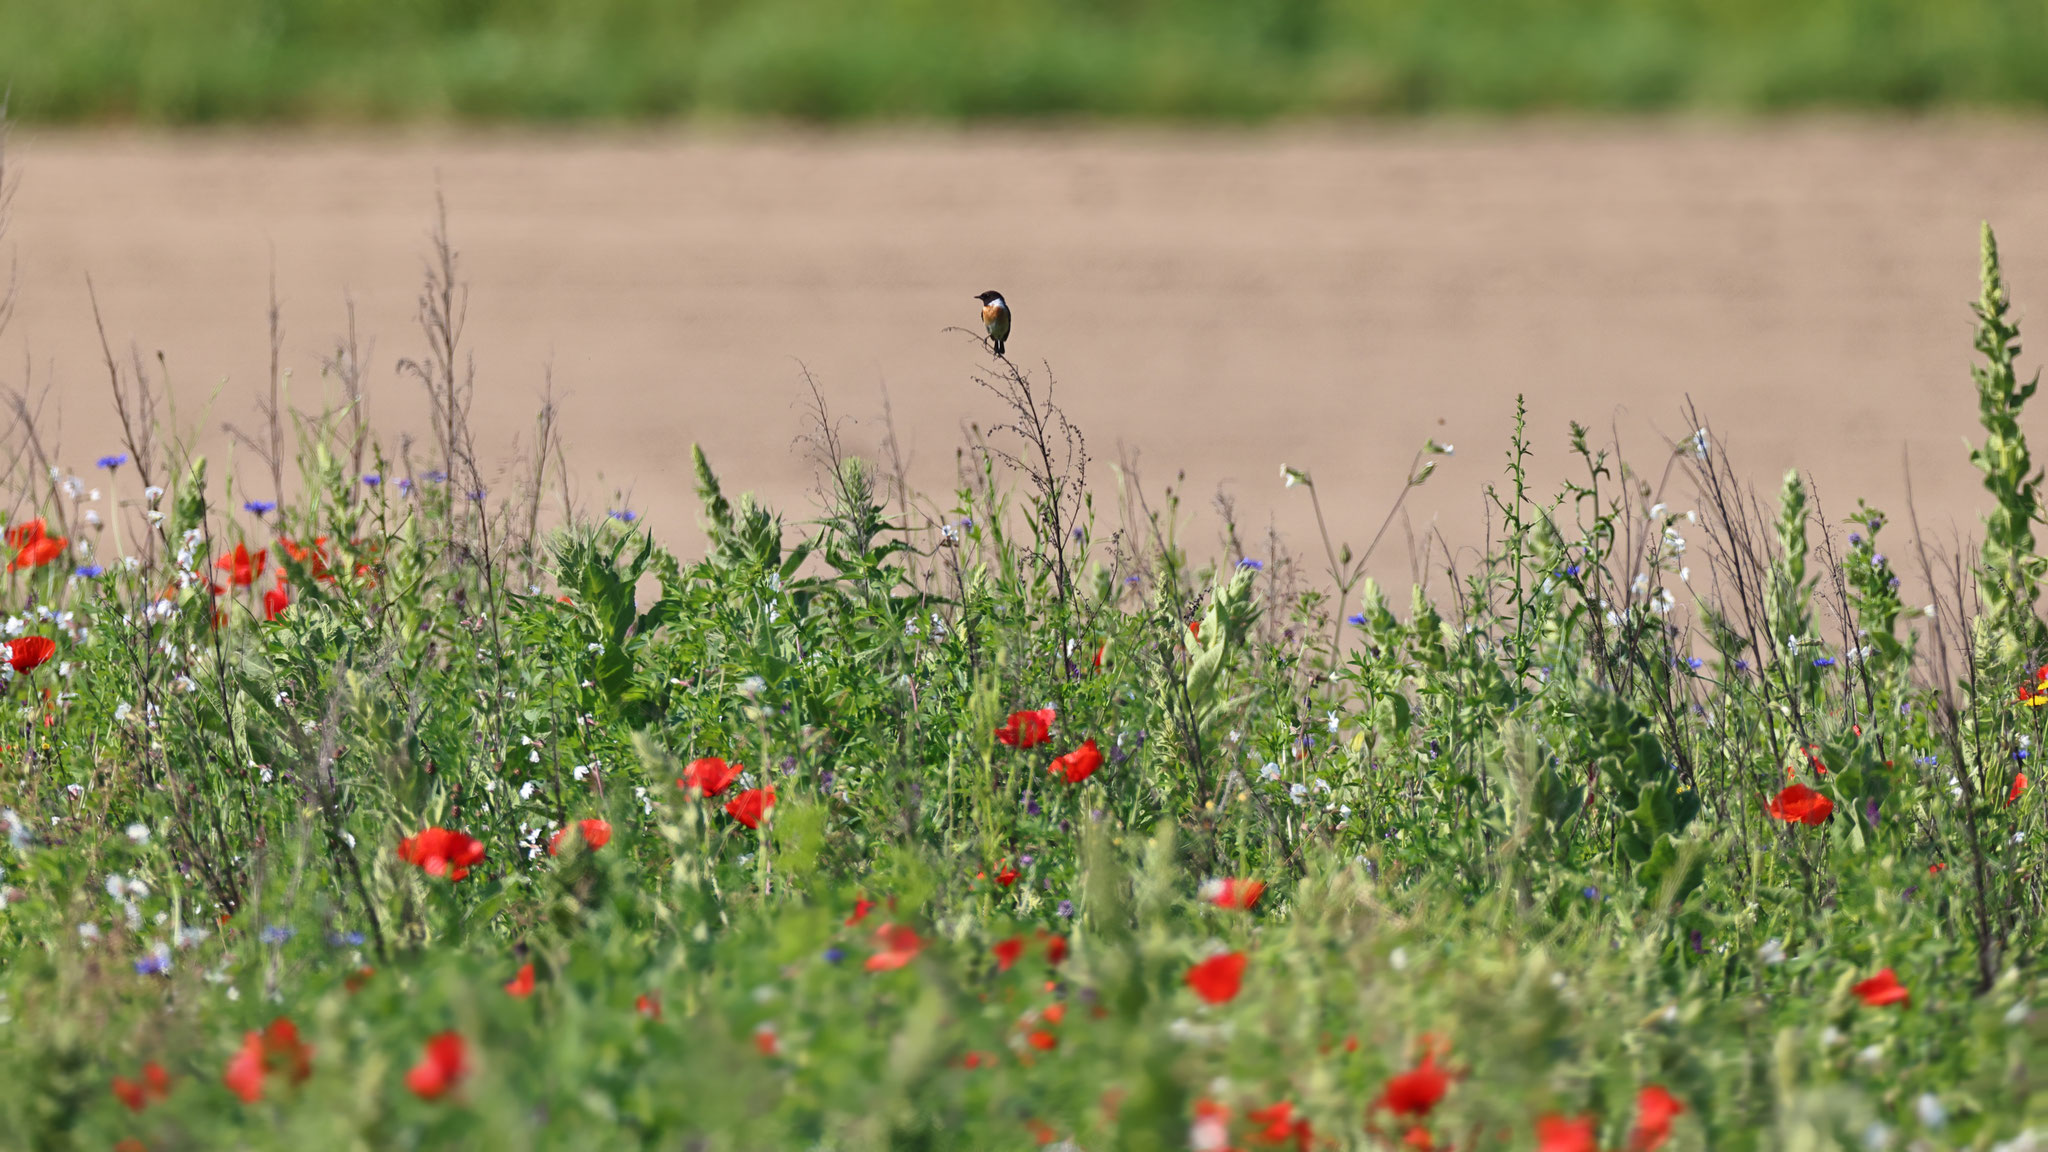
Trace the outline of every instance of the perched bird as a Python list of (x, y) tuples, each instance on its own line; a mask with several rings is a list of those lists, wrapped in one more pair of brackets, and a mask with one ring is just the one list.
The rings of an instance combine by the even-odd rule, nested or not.
[(975, 297), (982, 302), (982, 316), (987, 332), (993, 343), (995, 354), (1004, 355), (1006, 341), (1010, 335), (1012, 323), (1011, 310), (1000, 293), (995, 291), (986, 291)]

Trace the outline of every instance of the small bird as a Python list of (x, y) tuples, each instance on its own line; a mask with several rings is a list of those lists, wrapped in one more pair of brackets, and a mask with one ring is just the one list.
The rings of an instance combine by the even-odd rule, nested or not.
[(995, 355), (1004, 355), (1005, 343), (1011, 333), (1012, 319), (1011, 311), (1000, 292), (986, 291), (975, 297), (982, 302), (982, 316), (987, 332), (993, 343)]

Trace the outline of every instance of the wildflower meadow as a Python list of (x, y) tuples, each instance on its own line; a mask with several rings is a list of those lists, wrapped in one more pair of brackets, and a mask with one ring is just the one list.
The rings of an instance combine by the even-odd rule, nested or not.
[[(323, 406), (292, 408), (274, 392), (232, 470), (188, 448), (144, 365), (107, 365), (124, 438), (68, 456), (15, 404), (0, 611), (0, 1145), (37, 1149), (1231, 1149), (2043, 1149), (2048, 1111), (2031, 1093), (2043, 1045), (2043, 803), (2029, 755), (2048, 722), (2040, 479), (2020, 424), (2033, 390), (1987, 228), (1974, 374), (1987, 512), (1978, 541), (1941, 549), (1900, 510), (1820, 508), (1797, 472), (1760, 491), (1723, 456), (1710, 423), (1647, 460), (1625, 461), (1577, 428), (1538, 431), (1504, 411), (1488, 553), (1455, 561), (1435, 597), (1375, 583), (1372, 541), (1307, 540), (1302, 559), (1189, 542), (1176, 492), (1099, 474), (1045, 367), (987, 358), (974, 395), (1010, 414), (967, 444), (956, 490), (931, 496), (843, 448), (821, 397), (814, 434), (825, 511), (799, 522), (735, 493), (745, 467), (694, 455), (702, 534), (612, 508), (557, 513), (562, 447), (544, 410), (520, 470), (486, 468), (472, 440), (453, 248), (433, 252), (409, 381), (432, 400), (431, 428), (389, 444), (363, 422), (358, 361), (330, 362)], [(1525, 466), (1539, 449), (1578, 463), (1561, 492), (1533, 491)], [(1309, 463), (1273, 461), (1275, 490), (1322, 508)], [(1422, 444), (1387, 521), (1450, 447)]]

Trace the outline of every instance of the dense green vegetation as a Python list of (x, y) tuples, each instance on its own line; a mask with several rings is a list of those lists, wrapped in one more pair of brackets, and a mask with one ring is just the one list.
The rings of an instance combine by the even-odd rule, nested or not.
[[(1493, 503), (1497, 546), (1444, 601), (1389, 602), (1334, 541), (1321, 575), (1271, 557), (1193, 558), (1177, 538), (1173, 495), (1124, 486), (1111, 515), (1089, 498), (1085, 445), (1041, 382), (998, 360), (981, 381), (1015, 418), (971, 447), (975, 469), (949, 499), (890, 493), (869, 464), (840, 456), (822, 404), (816, 436), (832, 511), (802, 526), (727, 494), (701, 455), (705, 559), (681, 563), (626, 509), (547, 531), (535, 513), (549, 470), (486, 492), (460, 419), (468, 404), (437, 260), (417, 373), (437, 403), (433, 437), (389, 459), (346, 407), (252, 432), (262, 493), (235, 492), (153, 423), (147, 382), (122, 382), (125, 442), (75, 475), (15, 427), (7, 547), (0, 761), (0, 1134), (23, 1148), (1215, 1149), (1230, 1148), (2041, 1148), (2048, 1108), (2031, 1087), (2048, 1035), (2042, 980), (2043, 801), (2025, 775), (2048, 720), (2037, 481), (2018, 418), (2030, 395), (1988, 233), (1976, 379), (1992, 517), (1969, 555), (1921, 555), (1873, 508), (1829, 524), (1794, 474), (1760, 511), (1704, 429), (1640, 474), (1570, 431), (1584, 479), (1546, 500), (1522, 482), (1531, 442), (1518, 419)], [(1274, 478), (1321, 502), (1311, 473), (1288, 467)], [(1907, 611), (1899, 569), (1935, 603)], [(1698, 506), (1657, 485), (1685, 474)]]
[(11, 89), (16, 114), (31, 119), (178, 122), (433, 119), (639, 119), (707, 114), (838, 120), (875, 117), (949, 120), (1062, 115), (1206, 120), (1442, 110), (1900, 108), (2048, 105), (2048, 5), (2038, 0), (1346, 0), (1063, 0), (1001, 5), (914, 0), (390, 0), (8, 0), (0, 3), (0, 84)]

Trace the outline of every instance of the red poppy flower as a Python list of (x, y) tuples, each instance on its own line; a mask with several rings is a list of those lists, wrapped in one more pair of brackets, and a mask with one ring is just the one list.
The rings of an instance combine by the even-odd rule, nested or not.
[(2007, 805), (2011, 805), (2017, 801), (2027, 786), (2027, 778), (2024, 772), (2016, 773), (2008, 794)]
[(875, 937), (879, 951), (869, 957), (865, 964), (866, 970), (871, 972), (895, 970), (906, 966), (924, 946), (924, 942), (913, 929), (902, 925), (885, 924), (876, 930)]
[(1059, 1039), (1053, 1034), (1043, 1030), (1035, 1030), (1026, 1035), (1026, 1042), (1030, 1047), (1042, 1051), (1050, 1051), (1057, 1047)]
[(1099, 671), (1103, 666), (1107, 646), (1106, 643), (1098, 646), (1093, 658), (1093, 667)]
[(467, 1045), (460, 1033), (450, 1030), (433, 1036), (426, 1042), (421, 1060), (407, 1073), (406, 1082), (409, 1089), (424, 1100), (438, 1099), (459, 1083), (468, 1073)]
[(68, 545), (68, 539), (48, 536), (44, 519), (37, 518), (7, 529), (5, 536), (6, 543), (17, 550), (8, 567), (9, 572), (44, 566), (61, 557)]
[(254, 1103), (262, 1094), (265, 1077), (271, 1072), (281, 1072), (295, 1084), (303, 1082), (311, 1073), (311, 1049), (301, 1041), (295, 1025), (283, 1016), (275, 1019), (261, 1032), (246, 1032), (242, 1046), (230, 1061), (223, 1075), (223, 1083), (246, 1103)]
[(1247, 956), (1241, 952), (1230, 952), (1211, 957), (1191, 967), (1186, 976), (1187, 984), (1205, 1001), (1211, 1004), (1221, 1004), (1234, 999), (1239, 993), (1243, 974), (1247, 964)]
[[(594, 851), (603, 847), (608, 843), (611, 836), (611, 827), (607, 821), (596, 818), (588, 818), (580, 821), (577, 827), (586, 850)], [(549, 843), (549, 855), (558, 855), (561, 843), (570, 829), (565, 827), (556, 831), (551, 837)]]
[(1403, 1136), (1402, 1140), (1403, 1144), (1420, 1152), (1432, 1152), (1435, 1147), (1432, 1136), (1425, 1127), (1417, 1125), (1410, 1128)]
[(999, 971), (1006, 972), (1011, 969), (1022, 954), (1025, 944), (1024, 938), (1020, 936), (1001, 941), (993, 946), (992, 951), (996, 958)]
[(995, 1062), (993, 1056), (974, 1051), (969, 1051), (962, 1058), (962, 1066), (971, 1070), (987, 1065), (992, 1066)]
[(229, 583), (236, 587), (246, 587), (251, 585), (264, 568), (267, 560), (267, 550), (260, 550), (252, 555), (248, 550), (245, 541), (237, 544), (234, 552), (216, 562), (216, 567), (229, 572)]
[(1826, 822), (1833, 809), (1832, 801), (1825, 796), (1802, 784), (1794, 783), (1783, 789), (1768, 805), (1769, 814), (1784, 822), (1818, 826)]
[(1052, 1144), (1059, 1139), (1058, 1132), (1039, 1118), (1033, 1117), (1025, 1122), (1036, 1143), (1042, 1146)]
[(1014, 712), (1005, 724), (995, 730), (995, 736), (1000, 743), (1022, 749), (1027, 749), (1049, 740), (1050, 729), (1056, 718), (1056, 710), (1048, 709)]
[(1307, 1152), (1313, 1145), (1313, 1132), (1308, 1119), (1295, 1117), (1292, 1102), (1283, 1100), (1266, 1108), (1247, 1111), (1246, 1120), (1263, 1127), (1252, 1135), (1253, 1142), (1272, 1145), (1283, 1145), (1291, 1141), (1296, 1145), (1298, 1152)]
[(285, 584), (281, 580), (263, 594), (263, 603), (266, 621), (274, 621), (291, 605), (290, 597)]
[(662, 1011), (658, 996), (651, 993), (638, 995), (635, 1002), (635, 1009), (639, 1014), (652, 1020), (659, 1021), (662, 1017)]
[(1649, 1085), (1639, 1091), (1637, 1102), (1637, 1119), (1630, 1138), (1630, 1152), (1653, 1152), (1668, 1140), (1674, 1119), (1685, 1112), (1685, 1106), (1661, 1085)]
[(773, 1058), (780, 1055), (779, 1035), (773, 1024), (765, 1022), (757, 1026), (753, 1034), (753, 1040), (758, 1052), (765, 1057)]
[(1375, 1105), (1401, 1117), (1426, 1118), (1446, 1093), (1450, 1080), (1448, 1071), (1435, 1063), (1435, 1053), (1426, 1053), (1416, 1067), (1389, 1078)]
[(1867, 1006), (1878, 1007), (1894, 1004), (1910, 1004), (1910, 991), (1899, 982), (1893, 968), (1886, 967), (1872, 977), (1853, 985), (1852, 990)]
[(772, 786), (765, 789), (758, 788), (745, 790), (725, 806), (725, 811), (740, 823), (748, 828), (757, 830), (766, 813), (775, 803), (775, 792)]
[(312, 548), (305, 547), (288, 538), (279, 538), (278, 545), (280, 550), (308, 569), (314, 579), (332, 583), (336, 581), (336, 576), (328, 569), (328, 562), (324, 552), (328, 537), (317, 537)]
[(847, 926), (858, 925), (878, 904), (863, 897), (859, 897), (856, 902), (853, 912), (844, 922)]
[(168, 1096), (171, 1085), (170, 1077), (162, 1065), (154, 1061), (150, 1061), (143, 1066), (143, 1078), (145, 1086), (152, 1097), (160, 1099)]
[(1046, 958), (1048, 965), (1056, 967), (1066, 959), (1069, 953), (1069, 944), (1066, 936), (1052, 936), (1047, 939), (1046, 950)]
[(111, 1087), (114, 1095), (132, 1112), (138, 1113), (144, 1110), (148, 1102), (143, 1084), (138, 1081), (132, 1081), (123, 1076), (116, 1075), (112, 1078)]
[(1055, 759), (1049, 767), (1049, 772), (1063, 776), (1070, 783), (1078, 783), (1086, 779), (1101, 767), (1104, 759), (1094, 739), (1090, 738), (1080, 747)]
[(485, 855), (485, 844), (466, 834), (429, 825), (414, 837), (402, 839), (397, 853), (401, 859), (417, 865), (428, 875), (458, 881), (466, 877), (472, 866), (481, 862)]
[(28, 635), (7, 643), (9, 662), (17, 673), (26, 674), (47, 661), (54, 655), (56, 648), (55, 642), (51, 638), (38, 635)]
[(996, 884), (1006, 889), (1014, 884), (1020, 874), (1013, 868), (1006, 865), (998, 872), (994, 878)]
[(1535, 1124), (1539, 1152), (1598, 1152), (1595, 1122), (1591, 1115), (1570, 1119), (1553, 1114), (1540, 1116)]
[(1947, 865), (1943, 862), (1936, 862), (1929, 865), (1928, 869), (1929, 875), (1938, 874), (1946, 869)]
[(686, 769), (684, 776), (676, 782), (680, 789), (697, 789), (705, 797), (717, 796), (737, 780), (743, 771), (743, 766), (737, 763), (729, 765), (720, 758), (706, 757), (693, 761)]
[(1199, 639), (1200, 629), (1200, 620), (1188, 621), (1188, 628), (1192, 637)]
[(1266, 888), (1265, 882), (1257, 880), (1230, 878), (1220, 878), (1207, 881), (1201, 891), (1202, 898), (1217, 907), (1228, 910), (1249, 910), (1259, 900)]
[(520, 968), (514, 978), (503, 986), (506, 993), (515, 998), (524, 999), (531, 995), (535, 987), (534, 965), (529, 961)]

